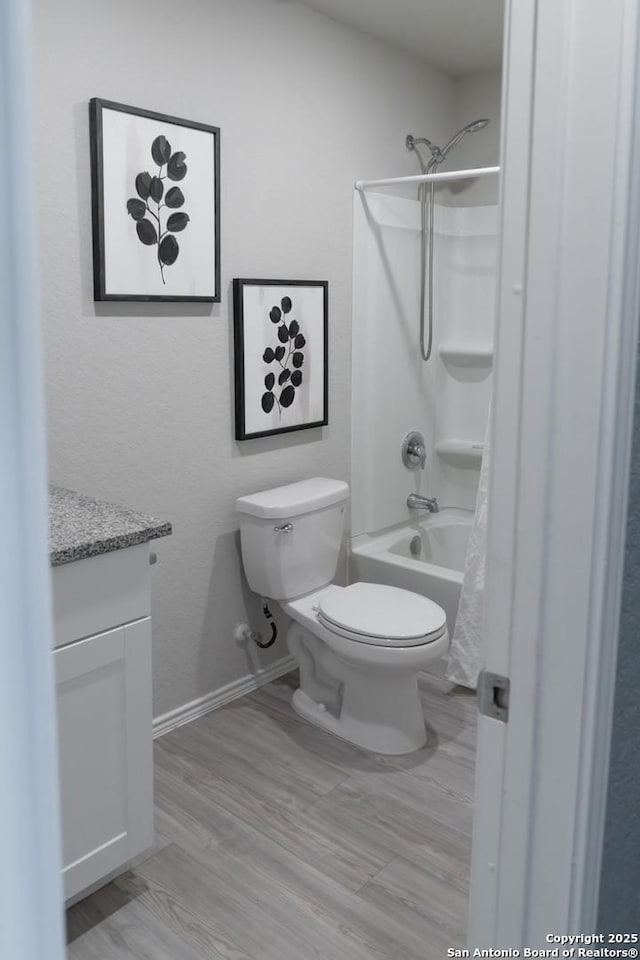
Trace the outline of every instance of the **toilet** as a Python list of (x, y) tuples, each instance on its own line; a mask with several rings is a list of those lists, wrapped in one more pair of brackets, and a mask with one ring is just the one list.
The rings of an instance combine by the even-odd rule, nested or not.
[(345, 482), (324, 478), (313, 478), (240, 498), (235, 502), (240, 518), (242, 560), (249, 585), (259, 596), (277, 601), (291, 620), (286, 642), (300, 669), (300, 685), (291, 699), (294, 710), (306, 720), (350, 742), (381, 754), (404, 754), (421, 748), (428, 738), (417, 683), (417, 674), (446, 653), (449, 645), (445, 611), (434, 602), (413, 592), (390, 586), (360, 582), (344, 587), (334, 584), (350, 487)]

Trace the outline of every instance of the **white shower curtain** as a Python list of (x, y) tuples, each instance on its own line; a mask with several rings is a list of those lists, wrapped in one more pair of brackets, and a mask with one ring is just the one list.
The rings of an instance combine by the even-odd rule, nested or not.
[(488, 486), (490, 451), (490, 430), (491, 410), (489, 408), (475, 512), (466, 555), (463, 581), (458, 610), (446, 671), (446, 679), (475, 690), (481, 665), (483, 637), (484, 598), (488, 507)]

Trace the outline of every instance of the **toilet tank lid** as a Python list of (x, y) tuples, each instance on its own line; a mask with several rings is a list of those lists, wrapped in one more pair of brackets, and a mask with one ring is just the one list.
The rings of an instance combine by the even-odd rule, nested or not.
[(348, 500), (349, 488), (347, 482), (318, 477), (293, 483), (236, 499), (236, 510), (241, 513), (267, 519), (293, 517)]

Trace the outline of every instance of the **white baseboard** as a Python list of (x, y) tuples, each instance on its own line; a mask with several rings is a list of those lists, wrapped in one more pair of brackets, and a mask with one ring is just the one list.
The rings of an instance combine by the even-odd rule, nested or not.
[(188, 723), (223, 705), (232, 701), (285, 674), (295, 668), (296, 662), (292, 656), (285, 656), (254, 674), (248, 674), (220, 688), (153, 719), (153, 738), (157, 738), (184, 724)]

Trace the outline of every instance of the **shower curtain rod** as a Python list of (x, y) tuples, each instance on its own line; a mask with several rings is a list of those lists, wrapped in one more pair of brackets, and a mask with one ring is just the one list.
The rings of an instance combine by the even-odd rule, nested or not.
[(445, 172), (402, 177), (371, 180), (359, 180), (355, 182), (355, 187), (359, 192), (371, 187), (403, 184), (440, 182), (473, 178), (496, 174), (500, 172), (500, 166), (489, 167)]

